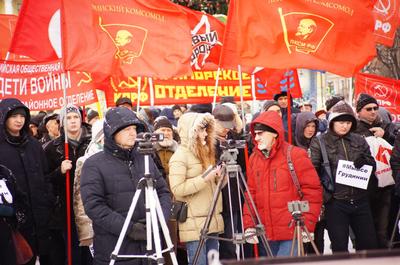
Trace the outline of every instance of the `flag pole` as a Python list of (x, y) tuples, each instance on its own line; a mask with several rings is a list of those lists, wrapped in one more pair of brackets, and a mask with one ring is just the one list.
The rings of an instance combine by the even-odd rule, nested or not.
[(244, 106), (243, 91), (243, 87), (242, 74), (241, 65), (238, 65), (239, 83), (240, 88), (240, 92), (241, 110), (242, 110), (241, 113), (243, 125), (243, 133), (245, 136), (246, 132), (246, 123), (244, 113)]
[(288, 141), (291, 145), (292, 143), (292, 131), (291, 116), (292, 108), (291, 104), (292, 102), (290, 90), (290, 79), (288, 75), (286, 75), (287, 81), (287, 99), (288, 103), (287, 112), (288, 137)]
[(213, 98), (212, 109), (214, 110), (216, 104), (216, 100), (218, 89), (219, 79), (221, 68), (219, 67), (218, 66), (217, 73), (215, 86)]
[(252, 101), (252, 111), (251, 109), (252, 115), (254, 115), (256, 106), (256, 101), (255, 84), (255, 75), (253, 72), (251, 75), (251, 85)]
[(152, 77), (149, 77), (148, 79), (149, 83), (150, 97), (150, 106), (154, 106), (154, 90), (153, 81)]
[[(66, 170), (66, 199), (67, 221), (67, 259), (68, 265), (72, 265), (72, 252), (71, 221), (71, 208), (70, 185), (70, 170)], [(66, 81), (65, 72), (62, 72), (61, 75), (64, 103), (64, 118), (63, 122), (64, 126), (64, 152), (65, 160), (69, 160), (68, 136), (67, 129), (67, 100)]]
[(137, 77), (138, 90), (137, 99), (137, 105), (136, 112), (138, 115), (140, 107), (141, 91), (141, 77), (139, 77), (141, 76)]

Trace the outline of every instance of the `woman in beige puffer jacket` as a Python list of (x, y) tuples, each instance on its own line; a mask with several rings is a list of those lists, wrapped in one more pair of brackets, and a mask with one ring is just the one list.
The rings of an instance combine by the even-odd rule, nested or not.
[[(208, 113), (204, 114), (198, 113), (186, 113), (178, 120), (178, 130), (181, 140), (181, 144), (171, 158), (169, 164), (169, 183), (176, 200), (188, 202), (188, 214), (187, 219), (184, 223), (179, 223), (179, 231), (180, 241), (185, 242), (188, 254), (189, 264), (193, 264), (193, 260), (200, 238), (200, 233), (206, 220), (216, 188), (218, 170), (214, 169), (209, 173), (203, 176), (207, 168), (215, 165), (215, 122), (213, 116)], [(218, 234), (224, 232), (224, 226), (222, 216), (222, 199), (219, 197), (209, 228), (209, 234)], [(206, 252), (211, 249), (218, 249), (218, 241), (214, 239), (207, 239), (206, 244), (206, 249), (203, 249), (199, 258), (199, 264), (203, 265), (207, 264), (206, 259)]]

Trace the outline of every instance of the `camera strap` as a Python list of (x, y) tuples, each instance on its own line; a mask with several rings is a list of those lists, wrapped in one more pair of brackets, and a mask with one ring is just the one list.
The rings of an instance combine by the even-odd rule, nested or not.
[(293, 146), (291, 145), (289, 145), (287, 151), (287, 160), (290, 174), (293, 182), (296, 187), (298, 193), (300, 198), (300, 200), (302, 200), (304, 196), (303, 192), (301, 190), (300, 184), (296, 173), (295, 170), (294, 165), (291, 158), (291, 152), (293, 148)]

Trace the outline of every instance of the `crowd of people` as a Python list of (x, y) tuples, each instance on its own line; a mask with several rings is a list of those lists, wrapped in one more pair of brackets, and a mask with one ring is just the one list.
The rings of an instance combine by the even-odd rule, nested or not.
[[(139, 183), (146, 176), (144, 154), (138, 150), (138, 138), (143, 133), (163, 134), (162, 141), (152, 141), (153, 151), (148, 166), (169, 232), (179, 264), (193, 264), (197, 251), (199, 264), (208, 265), (207, 254), (209, 250), (218, 250), (220, 259), (236, 259), (237, 255), (254, 258), (253, 245), (258, 243), (258, 255), (288, 256), (300, 252), (296, 244), (291, 245), (294, 237), (293, 210), (287, 205), (299, 201), (305, 207), (300, 210), (302, 221), (317, 245), (317, 250), (304, 241), (305, 254), (324, 253), (324, 229), (328, 231), (332, 253), (347, 252), (350, 237), (356, 250), (383, 249), (389, 247), (389, 238), (399, 206), (400, 186), (400, 140), (399, 127), (371, 95), (360, 94), (354, 104), (354, 108), (339, 95), (332, 96), (325, 103), (326, 109), (313, 112), (311, 104), (296, 105), (282, 92), (264, 103), (262, 111), (253, 115), (252, 120), (246, 122), (241, 119), (240, 108), (232, 101), (222, 102), (213, 108), (211, 104), (181, 105), (163, 108), (147, 107), (135, 113), (131, 100), (127, 98), (118, 99), (115, 106), (108, 110), (103, 119), (94, 109), (83, 110), (71, 104), (64, 107), (59, 114), (41, 112), (33, 117), (28, 108), (16, 98), (4, 99), (0, 102), (0, 265), (17, 265), (16, 253), (22, 250), (14, 244), (15, 233), (20, 232), (33, 252), (25, 264), (34, 265), (38, 259), (41, 265), (64, 265), (67, 259), (67, 223), (71, 224), (72, 265), (109, 264), (111, 254), (115, 247)], [(125, 255), (144, 255), (147, 249), (146, 197), (141, 193), (118, 254)], [(246, 142), (245, 148), (234, 146), (237, 164), (246, 179), (234, 178), (226, 172), (226, 144), (232, 142)], [(237, 233), (243, 233), (246, 241), (243, 248), (226, 239), (233, 239)], [(148, 264), (146, 259), (119, 260), (117, 264)], [(178, 205), (183, 208), (177, 216), (171, 209)], [(173, 264), (168, 253), (164, 253), (166, 264)], [(67, 199), (71, 200), (72, 210), (67, 214)], [(245, 198), (254, 200), (255, 208), (245, 202)], [(343, 176), (355, 180), (343, 183)], [(204, 247), (197, 249), (206, 235)], [(267, 236), (267, 246), (259, 236)], [(204, 226), (208, 218), (210, 223), (205, 231)], [(218, 199), (213, 201), (216, 193), (220, 193)], [(260, 219), (254, 218), (256, 212)]]

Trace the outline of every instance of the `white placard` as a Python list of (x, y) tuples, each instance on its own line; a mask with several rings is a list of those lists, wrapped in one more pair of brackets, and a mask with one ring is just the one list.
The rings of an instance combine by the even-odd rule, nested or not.
[(371, 165), (365, 165), (359, 169), (355, 168), (353, 161), (339, 160), (336, 175), (336, 183), (363, 189), (367, 189), (369, 180), (373, 169)]
[(0, 203), (2, 204), (4, 203), (2, 199), (3, 198), (4, 198), (6, 202), (10, 204), (13, 203), (13, 198), (4, 180), (5, 179), (0, 179)]

